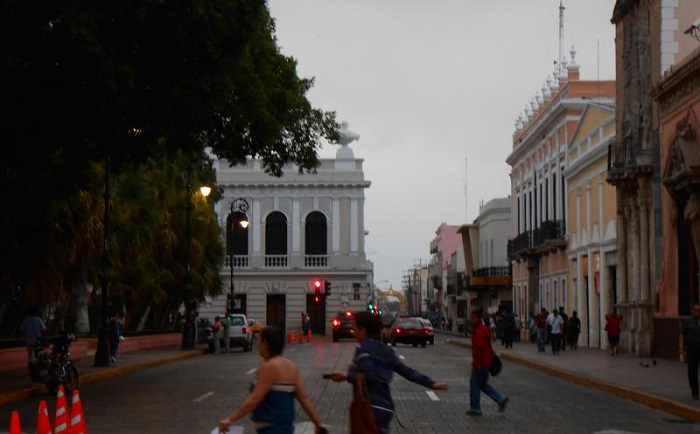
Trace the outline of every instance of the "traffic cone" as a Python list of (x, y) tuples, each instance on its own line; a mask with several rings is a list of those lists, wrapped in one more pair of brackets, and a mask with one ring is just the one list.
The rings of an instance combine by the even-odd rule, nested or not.
[(295, 340), (295, 336), (294, 331), (290, 331), (288, 335), (288, 344), (294, 344)]
[(9, 432), (8, 434), (22, 434), (21, 424), (20, 423), (19, 412), (17, 411), (12, 411)]
[(71, 416), (71, 424), (72, 434), (87, 434), (86, 425), (84, 415), (80, 398), (78, 390), (74, 390), (72, 393)]
[(50, 422), (48, 415), (47, 405), (45, 400), (41, 400), (39, 406), (37, 422), (36, 434), (52, 434)]
[(71, 429), (68, 408), (66, 398), (64, 391), (63, 385), (59, 385), (58, 390), (56, 406), (56, 410), (54, 422), (54, 434), (72, 434)]
[(303, 331), (300, 331), (298, 341), (299, 344), (303, 343)]
[(312, 342), (312, 334), (311, 329), (309, 329), (307, 335), (307, 342)]

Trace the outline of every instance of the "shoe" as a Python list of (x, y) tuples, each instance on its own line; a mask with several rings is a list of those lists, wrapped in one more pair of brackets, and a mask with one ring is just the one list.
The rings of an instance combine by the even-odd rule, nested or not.
[(505, 411), (506, 406), (509, 400), (509, 398), (508, 397), (504, 397), (502, 401), (498, 404), (498, 411), (501, 412)]
[(114, 356), (111, 357), (111, 362), (114, 363), (116, 363), (116, 357)]
[(482, 416), (482, 413), (478, 411), (472, 410), (471, 409), (467, 411), (466, 414), (472, 416)]

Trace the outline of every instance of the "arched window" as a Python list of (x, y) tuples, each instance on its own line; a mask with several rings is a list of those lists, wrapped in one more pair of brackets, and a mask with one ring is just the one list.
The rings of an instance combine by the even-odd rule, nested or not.
[(227, 254), (240, 255), (248, 255), (248, 233), (247, 226), (245, 227), (240, 223), (243, 221), (248, 221), (248, 219), (244, 213), (240, 212), (230, 213), (227, 219)]
[(327, 255), (327, 223), (325, 215), (318, 211), (313, 211), (306, 217), (305, 228), (305, 255)]
[(269, 214), (266, 219), (265, 236), (265, 253), (268, 255), (285, 255), (288, 253), (287, 248), (287, 220), (285, 215), (282, 212), (276, 211)]

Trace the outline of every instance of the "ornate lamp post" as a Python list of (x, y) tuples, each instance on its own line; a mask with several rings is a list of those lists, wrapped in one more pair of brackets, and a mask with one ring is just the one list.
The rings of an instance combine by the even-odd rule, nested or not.
[(235, 234), (239, 227), (245, 230), (249, 225), (249, 221), (247, 218), (247, 213), (249, 209), (249, 202), (244, 198), (239, 197), (233, 200), (230, 207), (230, 213), (227, 222), (227, 233), (230, 273), (230, 292), (228, 296), (227, 308), (230, 313), (233, 309), (234, 305), (234, 295), (235, 291), (234, 282), (234, 268), (235, 246)]

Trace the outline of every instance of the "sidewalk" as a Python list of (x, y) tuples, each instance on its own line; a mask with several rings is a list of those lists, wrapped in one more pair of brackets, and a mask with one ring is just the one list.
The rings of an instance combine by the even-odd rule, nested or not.
[[(628, 354), (612, 356), (605, 350), (579, 347), (576, 351), (568, 349), (556, 356), (551, 354), (551, 346), (544, 352), (538, 352), (535, 344), (531, 342), (515, 342), (512, 349), (505, 349), (497, 339), (493, 344), (494, 349), (504, 362), (504, 370), (508, 370), (508, 362), (515, 362), (573, 382), (584, 386), (596, 389), (618, 396), (695, 421), (700, 421), (700, 402), (692, 399), (687, 379), (686, 365), (675, 360), (643, 358)], [(442, 337), (449, 343), (470, 348), (471, 340), (461, 335), (436, 330), (436, 334)]]
[[(116, 363), (108, 367), (94, 367), (94, 352), (89, 352), (87, 356), (74, 362), (80, 375), (79, 385), (83, 385), (120, 375), (205, 354), (205, 346), (198, 346), (196, 350), (182, 351), (179, 345), (170, 345), (162, 347), (142, 349), (126, 353), (120, 354)], [(47, 394), (44, 384), (30, 382), (27, 368), (0, 372), (0, 406), (13, 402)]]

